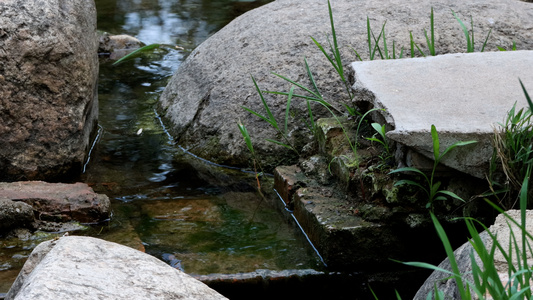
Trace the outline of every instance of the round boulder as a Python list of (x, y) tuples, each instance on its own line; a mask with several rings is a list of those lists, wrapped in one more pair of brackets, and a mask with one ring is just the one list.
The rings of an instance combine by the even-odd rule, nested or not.
[[(327, 0), (296, 1), (278, 0), (240, 16), (195, 49), (172, 78), (160, 99), (161, 108), (178, 143), (195, 154), (219, 163), (241, 165), (250, 164), (250, 155), (237, 126), (239, 120), (247, 127), (263, 167), (279, 165), (294, 157), (289, 150), (265, 141), (267, 138), (287, 142), (264, 121), (244, 110), (243, 105), (266, 116), (265, 109), (250, 77), (254, 76), (262, 90), (289, 92), (291, 84), (271, 73), (275, 72), (311, 88), (304, 62), (305, 57), (323, 97), (341, 113), (346, 111), (343, 104), (351, 103), (346, 90), (328, 61), (310, 37), (313, 37), (329, 51), (328, 36), (331, 42), (331, 32)], [(485, 37), (492, 30), (486, 50), (496, 51), (498, 45), (509, 49), (514, 41), (519, 49), (533, 49), (533, 4), (515, 0), (497, 0), (488, 2), (475, 0), (458, 1), (446, 0), (433, 4), (435, 25), (435, 46), (437, 54), (466, 52), (466, 43), (463, 31), (452, 13), (452, 9), (469, 28), (471, 15), (473, 19), (476, 42), (476, 51), (480, 51)], [(340, 51), (345, 67), (357, 58), (352, 48), (364, 59), (368, 59), (367, 16), (377, 39), (384, 22), (388, 48), (392, 51), (393, 39), (397, 57), (402, 47), (404, 56), (410, 55), (410, 31), (421, 49), (428, 53), (423, 29), (430, 30), (431, 3), (392, 1), (385, 2), (366, 0), (356, 1), (340, 0), (331, 2)], [(301, 99), (292, 99), (287, 138), (299, 148), (306, 144), (308, 136), (307, 104)], [(265, 99), (283, 131), (287, 97), (269, 94), (264, 94)], [(323, 109), (314, 113), (319, 116), (331, 116)], [(305, 94), (299, 88), (294, 93)]]
[(0, 1), (0, 137), (2, 144), (0, 148), (0, 180), (27, 180), (36, 179), (59, 180), (70, 180), (79, 173), (84, 162), (91, 134), (96, 125), (98, 108), (97, 95), (98, 59), (97, 55), (98, 43), (96, 32), (96, 13), (94, 1), (76, 0), (69, 1), (53, 0), (38, 1), (16, 0)]

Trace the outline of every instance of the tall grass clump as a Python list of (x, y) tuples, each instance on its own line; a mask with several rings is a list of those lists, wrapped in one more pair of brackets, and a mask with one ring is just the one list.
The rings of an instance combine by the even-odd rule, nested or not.
[[(509, 228), (510, 234), (508, 243), (500, 242), (496, 233), (491, 232), (482, 224), (471, 218), (464, 218), (470, 237), (469, 242), (472, 247), (469, 257), (472, 271), (468, 273), (462, 273), (446, 233), (435, 215), (430, 213), (434, 225), (438, 235), (445, 249), (452, 270), (421, 262), (409, 262), (403, 264), (424, 268), (443, 273), (444, 280), (454, 279), (461, 300), (479, 299), (518, 300), (531, 299), (532, 293), (531, 288), (533, 273), (532, 267), (527, 260), (533, 255), (532, 245), (533, 237), (526, 229), (526, 215), (528, 180), (525, 178), (520, 193), (520, 220), (515, 220), (495, 204), (488, 201), (495, 209), (504, 215)], [(450, 299), (450, 295), (446, 295), (435, 286), (435, 289), (428, 294), (427, 299), (435, 299), (439, 300)], [(478, 230), (478, 226), (487, 231), (488, 238), (484, 239)], [(495, 255), (498, 251), (504, 259), (504, 263), (495, 261)]]
[[(527, 176), (528, 170), (533, 163), (533, 119), (531, 108), (525, 108), (517, 109), (516, 103), (508, 113), (504, 123), (499, 123), (500, 127), (496, 129), (493, 140), (494, 152), (491, 164), (491, 183), (494, 189), (499, 189), (500, 194), (505, 193), (501, 203), (505, 208), (512, 208), (516, 202), (516, 197), (522, 186), (522, 182)], [(527, 91), (521, 81), (520, 81), (526, 100), (530, 103), (531, 99)], [(499, 171), (503, 172), (504, 178), (502, 179), (495, 176)]]
[[(306, 86), (278, 73), (273, 73), (274, 75), (291, 84), (290, 92), (278, 91), (266, 91), (260, 90), (254, 80), (255, 85), (264, 107), (268, 115), (263, 115), (244, 106), (244, 109), (253, 114), (259, 117), (274, 127), (283, 138), (284, 142), (272, 140), (267, 140), (269, 141), (288, 148), (296, 152), (298, 152), (294, 145), (290, 144), (287, 134), (287, 125), (291, 101), (295, 98), (305, 100), (307, 105), (308, 115), (308, 119), (307, 124), (313, 134), (315, 134), (317, 129), (311, 104), (315, 103), (325, 108), (335, 119), (343, 131), (346, 141), (356, 158), (356, 143), (352, 142), (348, 131), (343, 125), (341, 117), (344, 113), (329, 103), (322, 95), (313, 75), (306, 58), (304, 58), (305, 69), (310, 85)], [(331, 33), (332, 41), (328, 37), (329, 53), (322, 44), (312, 37), (313, 42), (326, 58), (343, 84), (347, 95), (347, 100), (351, 102), (353, 95), (343, 67), (341, 55), (336, 33), (331, 5), (328, 0), (328, 6), (331, 28)], [(284, 131), (279, 128), (263, 96), (263, 92), (287, 97), (287, 103), (285, 116)], [(347, 111), (350, 115), (361, 115), (358, 110), (345, 104)], [(297, 93), (294, 88), (300, 88)]]
[[(267, 141), (271, 142), (284, 147), (293, 151), (298, 155), (300, 155), (296, 148), (291, 142), (288, 136), (288, 128), (289, 114), (291, 102), (293, 96), (294, 88), (291, 88), (290, 92), (286, 95), (288, 96), (283, 126), (281, 128), (280, 126), (275, 118), (272, 113), (269, 106), (263, 97), (263, 93), (252, 75), (252, 80), (257, 91), (259, 95), (266, 113), (265, 115), (262, 114), (243, 106), (243, 109), (257, 116), (266, 122), (274, 128), (282, 138), (283, 141), (280, 141), (271, 139), (267, 139)], [(245, 138), (246, 141), (246, 135)]]

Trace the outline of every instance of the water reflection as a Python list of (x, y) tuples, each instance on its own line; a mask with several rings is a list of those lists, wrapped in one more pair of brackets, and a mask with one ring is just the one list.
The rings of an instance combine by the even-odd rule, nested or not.
[[(155, 110), (159, 96), (170, 78), (187, 55), (188, 51), (161, 49), (114, 67), (109, 61), (101, 60), (99, 84), (100, 132), (84, 175), (84, 180), (98, 192), (107, 194), (112, 200), (114, 215), (109, 224), (102, 224), (84, 233), (137, 248), (193, 273), (204, 274), (211, 272), (248, 272), (256, 269), (313, 268), (319, 264), (307, 244), (296, 235), (294, 229), (284, 222), (276, 211), (267, 208), (245, 181), (256, 182), (249, 175), (233, 170), (217, 178), (217, 168), (190, 157), (174, 145), (172, 139), (164, 129)], [(96, 0), (99, 29), (110, 33), (134, 35), (146, 43), (159, 43), (178, 44), (191, 50), (239, 14), (249, 9), (269, 1), (191, 0), (187, 1), (153, 0)], [(0, 292), (6, 292), (20, 269), (25, 258), (38, 243), (59, 235), (39, 233), (25, 240), (3, 240), (0, 249)]]
[(272, 1), (273, 0), (242, 1), (228, 0), (120, 0), (96, 0), (98, 11), (98, 29), (114, 33), (121, 33), (133, 35), (145, 43), (161, 43), (176, 44), (190, 49), (197, 45), (241, 14), (251, 9)]
[[(99, 237), (118, 242), (129, 240), (128, 245), (139, 248), (188, 272), (196, 274), (250, 272), (257, 269), (314, 268), (318, 263), (306, 243), (295, 236), (294, 229), (284, 222), (277, 212), (268, 208), (253, 191), (250, 185), (255, 183), (254, 177), (234, 170), (226, 170), (195, 159), (177, 148), (162, 126), (155, 109), (158, 99), (168, 80), (189, 52), (170, 49), (162, 49), (116, 66), (105, 61), (101, 63), (99, 90), (101, 135), (91, 162), (87, 168), (86, 179), (96, 190), (107, 194), (114, 199), (115, 216), (109, 226), (98, 229)], [(96, 5), (106, 5), (109, 10), (99, 10), (100, 29), (133, 35), (146, 43), (184, 44), (192, 49), (243, 11), (268, 1), (241, 2), (237, 1), (101, 1)], [(110, 11), (121, 16), (106, 16)]]

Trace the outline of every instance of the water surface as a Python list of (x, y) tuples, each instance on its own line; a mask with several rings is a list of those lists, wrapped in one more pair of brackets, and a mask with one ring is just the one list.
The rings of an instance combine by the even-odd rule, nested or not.
[[(109, 222), (92, 226), (86, 231), (73, 233), (93, 236), (121, 243), (146, 252), (190, 274), (228, 273), (249, 272), (259, 269), (277, 270), (315, 268), (319, 267), (318, 261), (302, 238), (281, 217), (278, 212), (270, 208), (253, 190), (255, 179), (246, 173), (210, 165), (181, 151), (166, 131), (156, 111), (157, 101), (167, 82), (192, 49), (241, 13), (269, 1), (192, 0), (188, 1), (150, 0), (96, 0), (99, 29), (114, 34), (127, 34), (137, 37), (146, 44), (159, 43), (182, 46), (185, 50), (161, 49), (116, 66), (102, 57), (99, 82), (99, 133), (83, 176), (84, 180), (98, 192), (107, 194), (112, 201), (113, 217)], [(49, 234), (38, 232), (24, 240), (4, 239), (0, 245), (0, 292), (6, 292), (31, 250), (40, 242), (64, 234), (60, 233)]]

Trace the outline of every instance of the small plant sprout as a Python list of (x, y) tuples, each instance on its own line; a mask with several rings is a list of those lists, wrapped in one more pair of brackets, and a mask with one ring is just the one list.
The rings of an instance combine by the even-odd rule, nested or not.
[[(372, 141), (372, 142), (376, 142), (382, 145), (384, 149), (387, 156), (391, 156), (388, 140), (386, 136), (386, 131), (385, 125), (382, 125), (378, 123), (372, 123), (371, 125), (374, 129), (377, 132), (371, 137), (365, 139)], [(379, 134), (380, 138), (376, 138), (376, 134)]]
[(463, 146), (475, 143), (477, 142), (475, 141), (457, 142), (446, 148), (444, 152), (440, 153), (440, 142), (436, 128), (433, 124), (431, 127), (431, 133), (433, 144), (434, 163), (432, 171), (429, 177), (424, 173), (418, 169), (413, 167), (406, 167), (397, 169), (390, 172), (389, 174), (404, 172), (413, 172), (422, 176), (425, 182), (425, 186), (415, 181), (403, 179), (395, 183), (395, 186), (407, 184), (419, 187), (428, 195), (428, 202), (425, 208), (433, 208), (434, 201), (441, 200), (446, 200), (446, 196), (448, 196), (460, 200), (464, 202), (464, 200), (452, 192), (444, 190), (440, 190), (441, 182), (439, 181), (435, 182), (435, 172), (438, 165), (445, 155), (449, 153), (453, 149), (459, 146)]
[[(511, 47), (510, 51), (511, 50), (512, 51), (516, 51), (517, 49), (516, 45), (516, 41), (513, 41)], [(498, 46), (496, 47), (500, 50), (498, 51), (508, 51), (505, 48)]]

